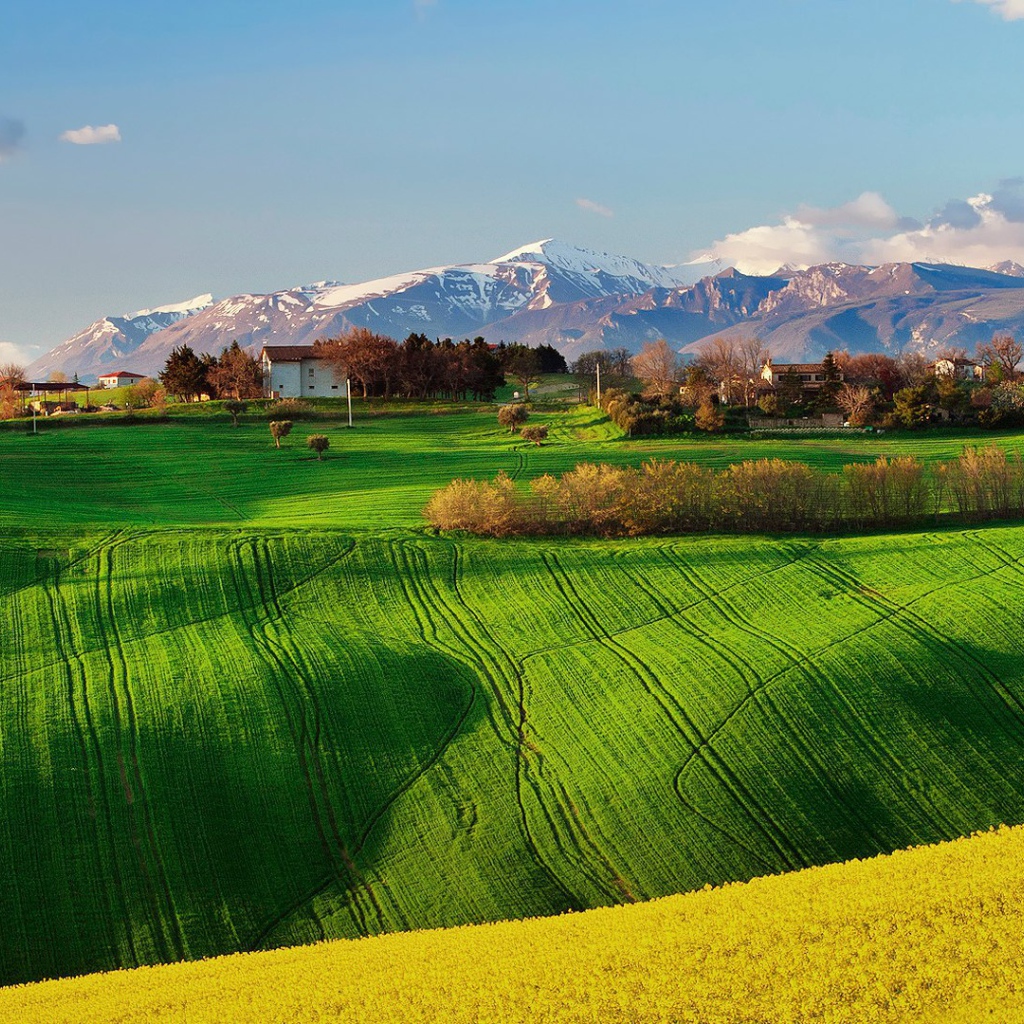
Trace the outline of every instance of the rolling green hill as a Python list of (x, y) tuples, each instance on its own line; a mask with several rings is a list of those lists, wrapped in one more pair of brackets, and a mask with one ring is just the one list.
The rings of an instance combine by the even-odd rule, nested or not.
[(332, 456), (320, 465), (304, 450), (303, 435), (326, 425), (300, 423), (279, 452), (261, 422), (234, 428), (208, 418), (120, 427), (66, 426), (37, 436), (0, 432), (0, 681), (0, 877), (0, 983), (348, 936), (543, 914), (641, 899), (960, 835), (1001, 822), (1024, 822), (1024, 662), (1018, 612), (1024, 580), (1024, 531), (1009, 527), (827, 539), (702, 537), (622, 542), (503, 542), (435, 537), (417, 527), (426, 495), (453, 476), (559, 471), (587, 458), (626, 462), (669, 453), (720, 464), (772, 450), (825, 465), (914, 449), (930, 459), (956, 454), (963, 435), (780, 442), (623, 440), (590, 411), (549, 414), (554, 444), (522, 449), (482, 413), (372, 416), (351, 432), (327, 423)]

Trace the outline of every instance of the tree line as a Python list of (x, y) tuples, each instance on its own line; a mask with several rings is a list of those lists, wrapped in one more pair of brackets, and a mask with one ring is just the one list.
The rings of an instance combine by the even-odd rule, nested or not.
[(512, 376), (529, 397), (529, 387), (541, 373), (568, 372), (564, 358), (550, 344), (533, 348), (518, 344), (490, 346), (482, 337), (455, 342), (450, 338), (434, 341), (420, 333), (413, 333), (401, 342), (359, 326), (336, 338), (317, 341), (314, 346), (316, 354), (330, 363), (339, 379), (350, 379), (364, 397), (438, 399), (492, 401), (498, 388), (506, 385), (506, 375)]
[(440, 530), (460, 530), (484, 536), (588, 536), (617, 537), (698, 532), (779, 533), (785, 532), (834, 533), (857, 529), (919, 526), (947, 511), (968, 522), (1024, 516), (1024, 461), (996, 447), (966, 447), (958, 459), (936, 464), (930, 471), (915, 457), (903, 456), (847, 465), (839, 474), (822, 471), (803, 463), (772, 459), (750, 460), (719, 470), (672, 460), (652, 460), (637, 468), (584, 463), (559, 476), (544, 474), (523, 488), (503, 473), (492, 481), (456, 479), (433, 495), (424, 511), (427, 521)]

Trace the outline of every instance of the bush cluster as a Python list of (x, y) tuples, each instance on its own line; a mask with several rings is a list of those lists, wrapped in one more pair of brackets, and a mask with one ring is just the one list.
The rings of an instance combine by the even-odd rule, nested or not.
[(434, 494), (423, 513), (434, 527), (496, 537), (557, 535), (632, 536), (712, 531), (745, 532), (838, 532), (849, 529), (917, 525), (949, 508), (967, 521), (1024, 515), (1024, 462), (993, 446), (985, 449), (967, 448), (957, 460), (939, 464), (929, 473), (922, 462), (910, 455), (845, 466), (841, 475), (817, 470), (803, 463), (771, 459), (741, 462), (721, 471), (671, 460), (652, 460), (637, 468), (584, 463), (558, 477), (544, 475), (532, 481), (527, 490), (502, 473), (493, 481), (456, 480)]

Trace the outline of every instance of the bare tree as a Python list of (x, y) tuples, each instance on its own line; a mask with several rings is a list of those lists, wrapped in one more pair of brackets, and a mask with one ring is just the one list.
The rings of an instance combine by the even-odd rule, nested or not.
[(670, 394), (677, 389), (681, 370), (679, 357), (664, 339), (653, 342), (645, 343), (640, 353), (633, 358), (633, 371), (640, 380), (644, 382), (646, 391), (650, 394), (659, 395)]
[(9, 387), (16, 389), (25, 383), (25, 371), (23, 366), (13, 362), (0, 364), (0, 387)]
[(994, 335), (991, 341), (977, 346), (977, 359), (989, 369), (995, 371), (991, 374), (1001, 380), (1015, 380), (1019, 375), (1017, 367), (1024, 356), (1024, 346), (1011, 335)]
[(868, 422), (874, 409), (875, 403), (875, 397), (873, 391), (865, 385), (844, 384), (839, 390), (836, 401), (839, 407), (846, 415), (851, 425), (861, 426)]

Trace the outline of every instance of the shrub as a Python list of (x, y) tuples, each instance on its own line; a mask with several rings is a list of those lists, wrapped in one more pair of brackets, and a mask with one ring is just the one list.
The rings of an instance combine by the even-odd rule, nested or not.
[(307, 437), (307, 446), (317, 453), (318, 461), (322, 461), (324, 451), (328, 449), (330, 445), (329, 438), (323, 434), (312, 434)]
[(548, 426), (533, 426), (531, 427), (524, 427), (520, 432), (521, 437), (525, 440), (532, 442), (537, 446), (541, 445), (548, 435)]
[(525, 405), (520, 403), (502, 406), (499, 410), (497, 416), (499, 424), (508, 428), (510, 433), (513, 433), (525, 423), (529, 417), (529, 413)]
[(280, 441), (290, 433), (293, 425), (290, 420), (282, 420), (278, 421), (270, 421), (269, 428), (271, 434), (274, 439), (276, 447), (280, 450)]

